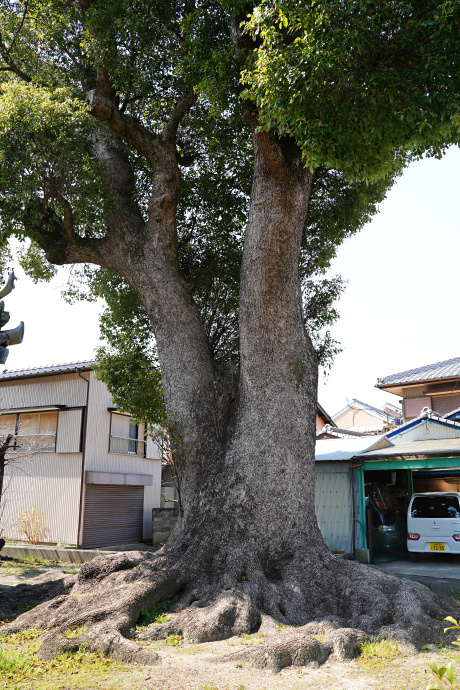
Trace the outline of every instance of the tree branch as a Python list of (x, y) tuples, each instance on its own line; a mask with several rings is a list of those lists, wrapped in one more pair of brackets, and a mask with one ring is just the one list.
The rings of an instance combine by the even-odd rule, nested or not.
[(73, 213), (72, 208), (70, 204), (67, 199), (60, 194), (56, 195), (56, 199), (63, 208), (64, 212), (64, 227), (68, 238), (72, 239), (75, 235), (73, 219)]
[(161, 137), (166, 140), (175, 139), (178, 127), (181, 121), (189, 111), (197, 99), (197, 95), (192, 90), (182, 96), (177, 103), (172, 113), (166, 126), (161, 134)]
[(21, 79), (29, 83), (32, 82), (32, 78), (17, 66), (14, 61), (10, 58), (9, 53), (9, 49), (7, 49), (0, 31), (0, 55), (6, 64), (6, 66), (0, 68), (0, 71), (8, 71), (12, 72), (17, 75)]
[(157, 150), (157, 146), (156, 137), (150, 132), (137, 120), (133, 117), (121, 112), (116, 106), (114, 101), (107, 98), (94, 89), (89, 92), (87, 98), (87, 102), (91, 110), (92, 115), (98, 120), (107, 124), (111, 130), (136, 149), (140, 155), (146, 158), (153, 167), (155, 166)]
[(110, 246), (106, 237), (100, 238), (83, 238), (74, 232), (70, 236), (64, 221), (54, 211), (38, 200), (35, 205), (28, 208), (24, 214), (23, 221), (26, 230), (32, 234), (39, 245), (45, 253), (46, 257), (50, 263), (58, 265), (77, 263), (93, 263), (110, 268), (108, 264), (108, 254), (107, 250)]

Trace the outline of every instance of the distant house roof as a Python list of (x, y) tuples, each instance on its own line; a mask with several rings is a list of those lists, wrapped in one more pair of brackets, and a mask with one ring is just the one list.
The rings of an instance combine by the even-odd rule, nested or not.
[(86, 371), (93, 369), (96, 363), (95, 361), (85, 361), (83, 362), (78, 362), (52, 365), (40, 367), (17, 370), (12, 370), (4, 369), (0, 375), (0, 381), (28, 378), (34, 378), (42, 376), (47, 376), (55, 374), (59, 374), (76, 372), (77, 370)]
[[(356, 437), (366, 437), (375, 436), (376, 434), (373, 426), (370, 431), (367, 427), (365, 431), (357, 431), (353, 429), (343, 429), (336, 426), (327, 425), (317, 433), (316, 438), (317, 440)], [(379, 431), (381, 435), (382, 428), (380, 426)]]
[(320, 404), (321, 403), (317, 402), (317, 415), (323, 420), (326, 425), (328, 424), (332, 426), (337, 426), (333, 420)]
[(376, 387), (382, 389), (398, 386), (402, 384), (411, 384), (422, 383), (428, 381), (436, 381), (448, 379), (460, 378), (460, 356), (452, 359), (439, 362), (412, 369), (387, 376), (378, 380)]
[(426, 407), (422, 411), (419, 416), (392, 430), (385, 435), (389, 439), (400, 436), (410, 429), (415, 427), (426, 421), (447, 427), (460, 429), (460, 423), (453, 418), (450, 417), (451, 413), (447, 416), (442, 416)]
[(386, 412), (382, 409), (377, 408), (369, 404), (353, 398), (346, 406), (333, 416), (333, 419), (337, 419), (338, 417), (349, 409), (360, 409), (368, 412), (374, 416), (385, 421), (390, 421), (393, 423), (402, 416), (402, 411), (395, 406), (391, 405), (394, 408), (395, 412)]
[(449, 420), (455, 420), (459, 421), (460, 419), (460, 407), (457, 408), (443, 415), (443, 418)]
[(400, 445), (362, 451), (359, 455), (359, 459), (370, 459), (415, 456), (420, 458), (433, 456), (450, 457), (455, 457), (460, 456), (460, 439), (452, 438), (446, 439), (435, 439), (414, 441), (400, 444)]
[(371, 438), (367, 437), (347, 438), (346, 439), (340, 438), (318, 440), (316, 444), (315, 458), (316, 462), (335, 461), (344, 461), (349, 460), (375, 443), (376, 437)]

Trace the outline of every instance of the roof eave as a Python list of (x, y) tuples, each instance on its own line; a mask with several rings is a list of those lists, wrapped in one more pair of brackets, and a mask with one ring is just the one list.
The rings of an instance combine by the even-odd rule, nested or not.
[(375, 387), (381, 390), (392, 393), (396, 394), (395, 391), (389, 389), (396, 388), (401, 389), (401, 393), (398, 394), (402, 396), (402, 389), (405, 388), (438, 383), (449, 381), (458, 381), (460, 378), (459, 376), (453, 376), (451, 377), (445, 377), (429, 379), (424, 379), (415, 381), (405, 382), (396, 382), (389, 384), (381, 384), (377, 383)]

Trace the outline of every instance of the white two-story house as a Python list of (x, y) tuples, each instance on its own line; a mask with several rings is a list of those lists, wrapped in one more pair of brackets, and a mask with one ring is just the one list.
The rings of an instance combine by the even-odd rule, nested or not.
[(145, 428), (114, 407), (106, 385), (96, 379), (91, 361), (15, 371), (4, 371), (0, 376), (0, 437), (12, 436), (6, 469), (0, 508), (0, 535), (12, 539), (25, 539), (18, 524), (18, 516), (35, 510), (41, 520), (37, 542), (42, 543), (65, 543), (88, 548), (134, 543), (151, 538), (153, 508), (159, 507), (161, 498), (161, 453), (159, 447), (147, 436)]

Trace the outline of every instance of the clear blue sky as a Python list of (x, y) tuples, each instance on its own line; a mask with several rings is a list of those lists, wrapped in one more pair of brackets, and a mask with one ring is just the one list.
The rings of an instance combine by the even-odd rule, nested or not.
[[(442, 360), (460, 356), (460, 320), (455, 306), (459, 279), (460, 209), (459, 195), (460, 149), (455, 147), (441, 160), (428, 159), (412, 164), (389, 193), (378, 214), (359, 235), (347, 240), (340, 249), (332, 270), (348, 279), (348, 287), (339, 305), (341, 319), (332, 331), (344, 348), (326, 381), (320, 381), (319, 400), (329, 413), (333, 414), (346, 405), (346, 396), (379, 405), (387, 399), (397, 402), (397, 397), (384, 394), (374, 388), (377, 377)], [(35, 285), (17, 268), (19, 278), (15, 290), (6, 300), (6, 308), (11, 312), (10, 328), (24, 319), (26, 327), (23, 345), (11, 347), (6, 367), (13, 369), (91, 359), (98, 342), (98, 314), (103, 304), (80, 303), (69, 307), (59, 295), (67, 279), (67, 269), (61, 269), (57, 278), (49, 285)]]

